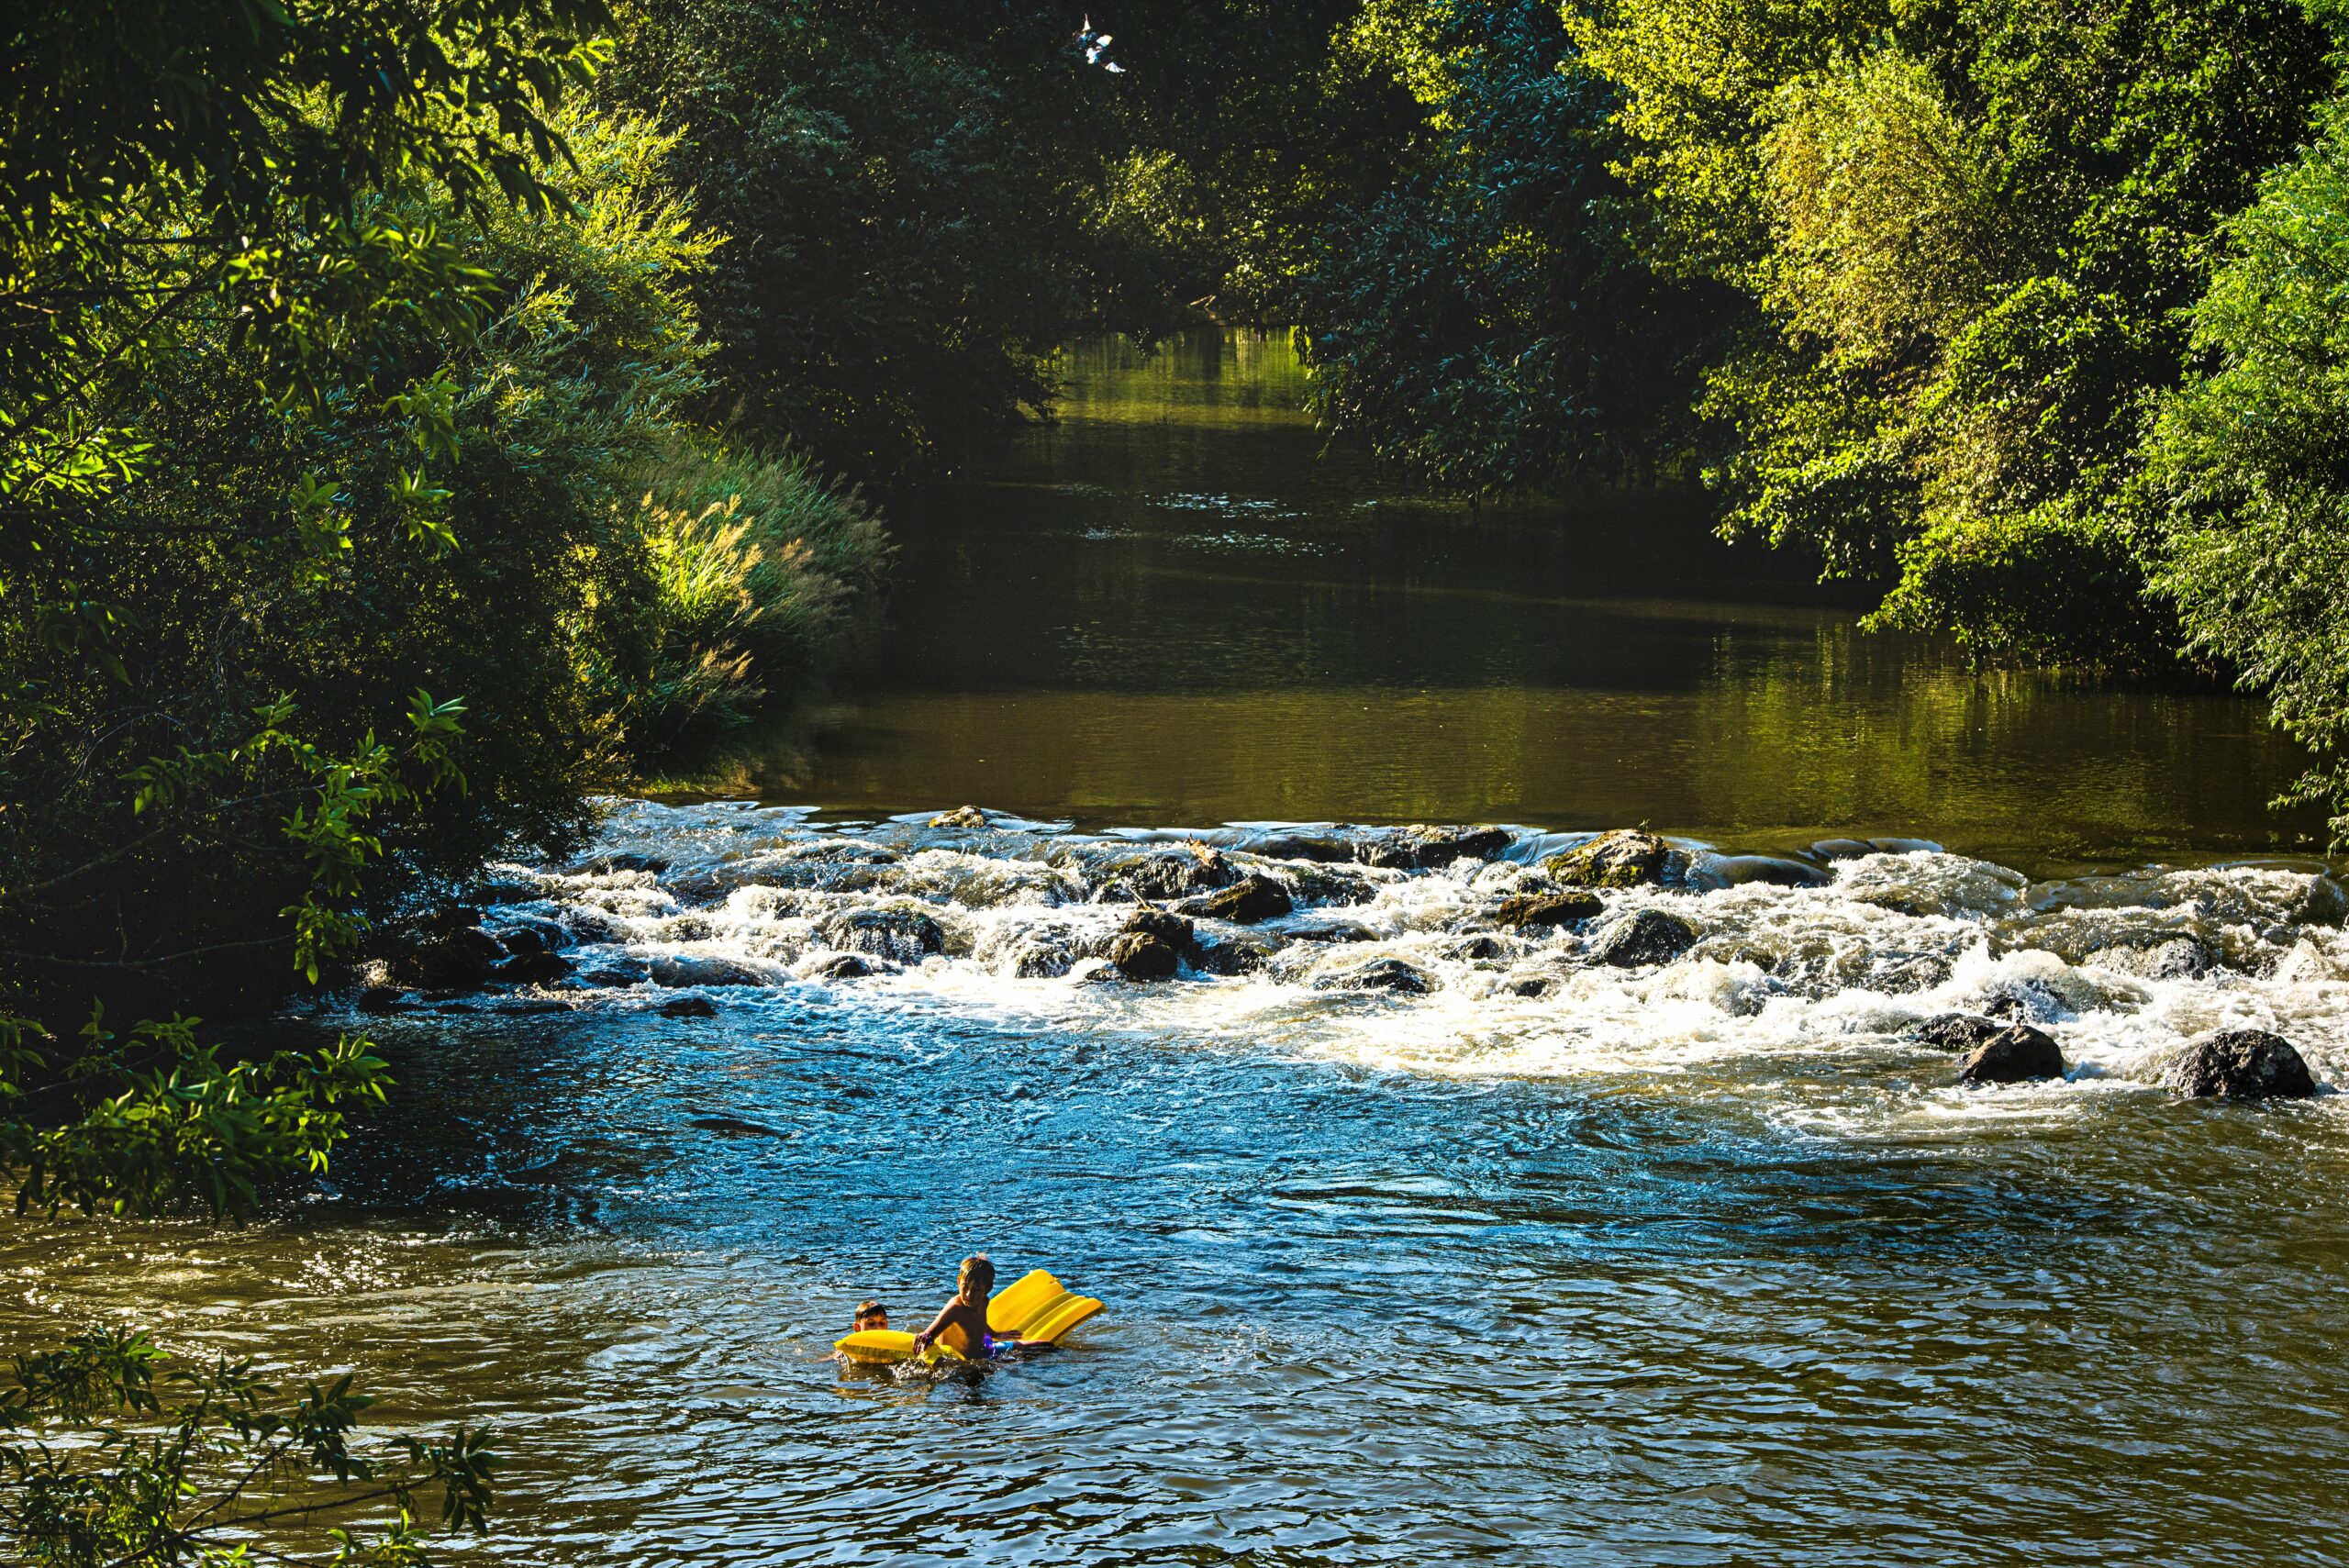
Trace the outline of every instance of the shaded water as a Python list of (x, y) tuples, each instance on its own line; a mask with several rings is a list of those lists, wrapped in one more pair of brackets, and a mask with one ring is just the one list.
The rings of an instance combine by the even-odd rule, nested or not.
[(1632, 823), (1756, 844), (1795, 844), (1833, 832), (1911, 833), (2026, 866), (2320, 843), (2320, 820), (2266, 807), (2306, 763), (2254, 704), (2225, 694), (2128, 690), (2045, 675), (1977, 675), (1945, 644), (1855, 630), (1864, 600), (1819, 589), (1802, 559), (1712, 539), (1700, 496), (1643, 494), (1473, 511), (1398, 495), (1341, 450), (1322, 455), (1285, 337), (1196, 335), (1143, 361), (1111, 341), (1075, 350), (1063, 423), (1020, 442), (990, 480), (890, 504), (901, 551), (889, 639), (871, 676), (819, 728), (754, 745), (746, 781), (769, 799), (881, 811), (977, 803), (1092, 824), (1212, 824), (1234, 819), (1508, 820), (1567, 828)]
[[(915, 532), (897, 614), (920, 658), (886, 670), (804, 787), (835, 806), (621, 805), (581, 862), (503, 868), (486, 895), (492, 929), (537, 931), (577, 966), (571, 981), (363, 1018), (402, 1084), (318, 1193), (251, 1228), (12, 1226), (0, 1230), (0, 1350), (95, 1317), (155, 1323), (172, 1342), (360, 1371), (401, 1422), (490, 1422), (514, 1448), (494, 1532), (458, 1559), (541, 1563), (2332, 1563), (2346, 1559), (2349, 1118), (2340, 1094), (2270, 1106), (2178, 1101), (2159, 1082), (2191, 1038), (2221, 1026), (2280, 1029), (2330, 1090), (2349, 1082), (2349, 897), (2318, 861), (2222, 858), (2277, 831), (2256, 806), (2289, 762), (2227, 700), (1966, 682), (1932, 648), (1850, 638), (1801, 585), (1717, 578), (1698, 602), (1574, 599), (1611, 629), (1582, 635), (1523, 580), (1575, 558), (1526, 518), (1438, 518), (1477, 572), (1370, 507), (1376, 571), (1319, 587), (1190, 545), (1132, 494), (1092, 498), (1126, 566), (1059, 528), (1078, 500), (1014, 486), (972, 493), (971, 581), (994, 584), (992, 619), (949, 612), (952, 536)], [(981, 1245), (1011, 1273), (1042, 1264), (1109, 1305), (1057, 1352), (964, 1383), (843, 1372), (828, 1352), (864, 1295), (918, 1322)], [(1674, 885), (1606, 893), (1603, 916), (1558, 929), (1506, 926), (1503, 900), (1544, 887), (1554, 828), (1641, 817), (1787, 853), (1762, 862), (1686, 840)], [(1180, 906), (1251, 873), (1278, 884), (1291, 910), (1245, 929), (1202, 913), (1178, 978), (1131, 984), (1102, 961), (1138, 890)], [(2062, 1044), (2065, 1079), (1965, 1089), (1917, 1022), (1993, 1008), (2034, 1019)], [(1297, 429), (1275, 397), (1262, 427), (1101, 419), (1056, 436), (1281, 473)], [(1432, 852), (1375, 831), (1270, 818), (1513, 817), (1536, 826)], [(1614, 925), (1649, 908), (1687, 919), (1695, 946), (1643, 965), (1606, 962)], [(1238, 691), (1210, 683), (1218, 601), (1274, 672)], [(860, 790), (901, 807), (976, 798), (1040, 813), (954, 828), (859, 806)], [(1809, 821), (1949, 841), (1803, 849)], [(1709, 570), (1679, 534), (1645, 569)], [(1276, 536), (1355, 545), (1323, 513)], [(2121, 861), (2152, 844), (2179, 846), (2176, 869)], [(1155, 646), (1187, 685), (1136, 665)]]

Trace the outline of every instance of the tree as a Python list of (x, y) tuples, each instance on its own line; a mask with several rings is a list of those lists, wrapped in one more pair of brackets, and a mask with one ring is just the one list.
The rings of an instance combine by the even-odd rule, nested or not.
[(2143, 491), (2155, 585), (2176, 606), (2194, 649), (2235, 668), (2243, 684), (2268, 695), (2276, 721), (2322, 758), (2299, 792), (2332, 804), (2334, 838), (2349, 838), (2349, 106), (2336, 99), (2320, 113), (2316, 138), (2298, 160), (2263, 181), (2258, 200), (2226, 226), (2232, 253), (2192, 313), (2194, 345), (2212, 364), (2165, 400), (2151, 439)]
[(1643, 220), (1627, 189), (1607, 171), (1614, 94), (1575, 64), (1553, 6), (1531, 1), (1504, 7), (1374, 4), (1364, 12), (1351, 39), (1359, 68), (1406, 82), (1428, 117), (1393, 189), (1330, 220), (1294, 287), (1318, 412), (1330, 429), (1364, 438), (1377, 455), (1443, 488), (1472, 493), (1653, 471), (1680, 445), (1697, 349), (1712, 327), (1718, 289), (1659, 276), (1635, 249)]

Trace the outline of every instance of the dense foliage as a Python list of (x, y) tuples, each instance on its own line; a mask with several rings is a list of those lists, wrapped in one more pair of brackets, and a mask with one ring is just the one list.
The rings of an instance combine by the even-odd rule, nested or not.
[(863, 0), (644, 0), (624, 14), (625, 40), (605, 95), (689, 128), (670, 165), (729, 241), (694, 294), (719, 347), (710, 410), (755, 439), (792, 442), (830, 466), (872, 478), (950, 464), (983, 450), (1051, 400), (1051, 354), (1112, 282), (1108, 252), (1085, 212), (1107, 145), (1102, 96), (1109, 77), (1074, 37), (1076, 17), (1052, 5), (966, 6), (941, 0), (880, 6)]
[(1294, 290), (1320, 414), (1330, 428), (1360, 436), (1381, 456), (1446, 488), (1474, 492), (1653, 470), (1669, 458), (1685, 421), (1696, 350), (1710, 326), (1710, 289), (1658, 273), (1634, 243), (1642, 215), (1608, 166), (1613, 93), (1575, 63), (1555, 6), (1543, 0), (1507, 6), (1408, 5), (1372, 0), (1345, 41), (1354, 69), (1407, 85), (1427, 118), (1401, 157), (1397, 182), (1363, 206), (1330, 216)]
[(2334, 835), (2349, 839), (2349, 103), (2326, 106), (2317, 139), (2299, 160), (2270, 176), (2254, 205), (2230, 221), (2232, 255), (2194, 312), (2195, 341), (2217, 364), (2166, 401), (2150, 443), (2148, 527), (2157, 587), (2176, 604), (2195, 647), (2229, 662), (2273, 696), (2277, 720), (2326, 760), (2307, 790), (2335, 804)]

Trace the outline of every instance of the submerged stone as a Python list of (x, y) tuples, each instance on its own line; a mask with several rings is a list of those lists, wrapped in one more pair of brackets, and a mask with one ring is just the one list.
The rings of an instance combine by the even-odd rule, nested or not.
[(649, 976), (654, 984), (664, 988), (680, 989), (702, 985), (767, 984), (768, 975), (728, 958), (704, 954), (668, 954), (652, 957), (648, 962)]
[(1623, 887), (1663, 883), (1675, 858), (1670, 847), (1660, 837), (1641, 828), (1607, 831), (1585, 844), (1547, 858), (1542, 866), (1556, 880), (1575, 886)]
[(658, 1010), (661, 1017), (674, 1019), (715, 1018), (718, 1009), (710, 1000), (702, 996), (693, 995), (674, 999), (662, 1004)]
[(1789, 859), (1764, 855), (1718, 856), (1703, 867), (1708, 875), (1729, 886), (1761, 884), (1794, 887), (1812, 887), (1827, 885), (1834, 880), (1831, 874), (1822, 868)]
[(852, 952), (831, 952), (818, 955), (801, 965), (800, 973), (809, 977), (829, 980), (842, 980), (866, 977), (875, 973), (874, 966), (864, 956)]
[(2194, 1043), (2167, 1073), (2165, 1082), (2179, 1094), (2193, 1097), (2216, 1095), (2241, 1099), (2308, 1097), (2315, 1093), (2315, 1084), (2303, 1058), (2289, 1041), (2271, 1032), (2253, 1029), (2221, 1031)]
[(1580, 891), (1555, 895), (1520, 895), (1504, 899), (1496, 917), (1501, 927), (1515, 929), (1558, 927), (1594, 917), (1604, 912), (1605, 905), (1594, 895)]
[(2004, 1027), (1974, 1049), (1961, 1065), (1955, 1081), (1961, 1084), (2005, 1084), (2062, 1077), (2065, 1062), (2054, 1038), (2031, 1026), (2018, 1023)]
[(1219, 976), (1233, 977), (1257, 973), (1264, 968), (1276, 950), (1253, 939), (1199, 944), (1195, 962), (1201, 972)]
[(585, 874), (603, 875), (618, 873), (648, 873), (657, 875), (667, 871), (671, 862), (663, 858), (631, 852), (606, 854), (588, 860), (580, 868)]
[(1598, 961), (1616, 967), (1631, 968), (1671, 962), (1687, 951), (1699, 939), (1699, 932), (1689, 921), (1662, 910), (1649, 908), (1637, 911), (1609, 928), (1600, 937), (1593, 951)]

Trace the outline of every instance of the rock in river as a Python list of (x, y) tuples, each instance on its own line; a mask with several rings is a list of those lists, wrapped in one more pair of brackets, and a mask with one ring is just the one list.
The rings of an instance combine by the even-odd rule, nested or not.
[(1398, 959), (1382, 958), (1348, 970), (1319, 976), (1312, 983), (1317, 990), (1380, 991), (1408, 995), (1421, 995), (1436, 989), (1436, 982), (1425, 972)]
[(1258, 873), (1251, 873), (1227, 888), (1187, 902), (1184, 906), (1188, 913), (1243, 924), (1251, 924), (1289, 914), (1293, 908), (1293, 898), (1280, 883)]
[(2232, 1098), (2305, 1097), (2315, 1094), (2315, 1085), (2304, 1061), (2294, 1046), (2280, 1036), (2255, 1029), (2221, 1031), (2194, 1043), (2165, 1079), (2178, 1093), (2190, 1096), (2221, 1095)]
[(1542, 864), (1554, 879), (1573, 885), (1622, 887), (1663, 882), (1675, 856), (1662, 838), (1641, 828), (1606, 832), (1582, 845), (1548, 858)]
[(1604, 906), (1600, 900), (1587, 893), (1573, 892), (1557, 895), (1522, 895), (1505, 899), (1496, 917), (1501, 926), (1513, 929), (1556, 927), (1593, 917), (1602, 913)]
[(1669, 962), (1688, 951), (1698, 940), (1699, 933), (1689, 921), (1660, 909), (1642, 909), (1609, 928), (1597, 943), (1593, 953), (1601, 962), (1617, 967), (1632, 968)]
[(1961, 1084), (2003, 1084), (2062, 1077), (2065, 1067), (2056, 1042), (2045, 1033), (2026, 1024), (2012, 1024), (1991, 1035), (1968, 1054), (1959, 1070), (1956, 1081)]
[(938, 828), (984, 829), (989, 826), (988, 819), (983, 809), (968, 804), (932, 817), (929, 822), (930, 828)]
[(674, 1019), (705, 1018), (715, 1018), (717, 1011), (716, 1006), (706, 997), (692, 995), (666, 1002), (657, 1009), (662, 1017)]
[(542, 949), (539, 951), (516, 953), (496, 966), (494, 975), (496, 980), (508, 984), (551, 984), (569, 976), (575, 966), (559, 954)]
[(1193, 942), (1194, 928), (1191, 921), (1184, 917), (1156, 908), (1145, 908), (1130, 915), (1119, 927), (1119, 933), (1144, 936), (1153, 939), (1178, 951)]
[(1122, 931), (1112, 940), (1108, 955), (1119, 973), (1130, 980), (1146, 982), (1171, 979), (1179, 970), (1180, 955), (1177, 947), (1147, 931), (1129, 930)]
[(1508, 848), (1515, 835), (1497, 827), (1438, 827), (1421, 824), (1379, 832), (1357, 842), (1356, 855), (1363, 862), (1376, 867), (1405, 870), (1447, 867), (1461, 857), (1490, 861)]
[(1954, 1053), (1971, 1052), (2009, 1026), (1998, 1020), (1976, 1015), (1959, 1013), (1948, 1013), (1937, 1016), (1918, 1026), (1914, 1032), (1921, 1042), (1934, 1049)]
[(943, 930), (932, 917), (915, 909), (882, 907), (855, 910), (835, 916), (823, 923), (822, 935), (834, 948), (907, 963), (918, 963), (924, 956), (943, 952), (946, 944)]

